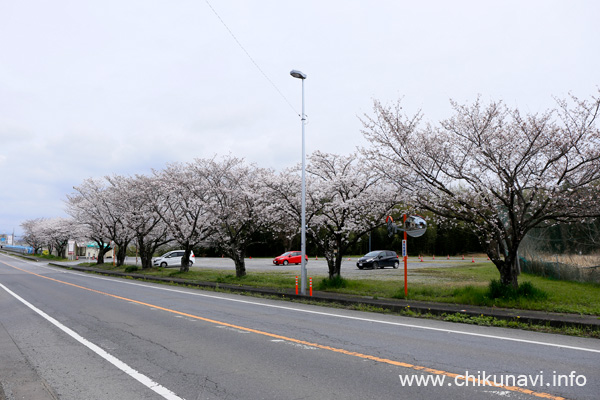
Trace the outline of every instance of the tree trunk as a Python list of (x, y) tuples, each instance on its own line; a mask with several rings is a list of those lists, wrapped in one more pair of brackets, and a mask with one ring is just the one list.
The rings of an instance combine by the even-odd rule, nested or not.
[(117, 257), (116, 266), (121, 266), (124, 264), (125, 260), (128, 242), (127, 242), (122, 245), (118, 245)]
[[(112, 249), (110, 246), (105, 246), (104, 241), (99, 238), (95, 238), (93, 237), (91, 238), (94, 243), (98, 245), (98, 253), (97, 260), (96, 264), (99, 265), (104, 263), (104, 255)], [(87, 258), (87, 253), (86, 256)]]
[(189, 271), (190, 263), (190, 257), (192, 250), (192, 245), (189, 243), (184, 243), (186, 244), (182, 244), (183, 249), (185, 250), (184, 255), (181, 260), (180, 271), (181, 272), (187, 272)]
[(333, 272), (331, 269), (329, 272), (329, 279), (338, 278), (341, 276), (342, 272), (342, 254), (339, 250), (338, 252), (335, 256), (335, 260), (333, 266)]
[(98, 253), (97, 260), (96, 264), (99, 265), (104, 263), (104, 256), (106, 253), (106, 251), (103, 251), (101, 248)]
[(152, 246), (143, 246), (145, 247), (140, 247), (138, 250), (141, 260), (142, 269), (150, 269), (152, 266), (152, 256), (154, 251), (153, 250)]
[[(487, 253), (490, 260), (494, 263), (500, 274), (500, 281), (502, 285), (510, 286), (516, 289), (518, 288), (518, 278), (519, 272), (517, 264), (517, 251), (514, 247), (518, 248), (518, 242), (512, 243), (512, 247), (506, 247), (506, 242), (497, 240), (490, 242)], [(498, 243), (503, 243), (502, 247)]]
[(66, 242), (64, 243), (60, 243), (56, 244), (55, 248), (56, 248), (57, 257), (62, 258), (66, 258), (65, 256), (67, 244)]
[(104, 263), (104, 257), (106, 253), (112, 249), (112, 248), (108, 246), (104, 247), (103, 244), (102, 245), (103, 247), (100, 247), (98, 253), (97, 259), (97, 263), (95, 264), (99, 265)]
[(187, 248), (186, 247), (184, 254), (181, 259), (180, 272), (184, 273), (185, 272), (189, 272), (191, 249)]
[(331, 264), (328, 260), (329, 272), (329, 279), (340, 278), (341, 276), (341, 269), (342, 255), (338, 252), (335, 256), (334, 260), (332, 260)]
[(335, 266), (336, 260), (334, 257), (333, 259), (331, 258), (326, 255), (326, 258), (328, 266), (328, 271), (329, 275), (328, 277), (330, 280), (334, 278), (335, 276), (336, 267)]
[(500, 281), (502, 285), (510, 286), (516, 289), (518, 288), (518, 274), (517, 261), (514, 257), (511, 261), (508, 257), (503, 260), (492, 260), (494, 263), (500, 274)]
[(154, 252), (155, 248), (152, 244), (152, 242), (149, 244), (144, 241), (144, 237), (141, 235), (137, 235), (137, 251), (140, 256), (142, 269), (150, 269), (152, 266), (152, 256)]
[(236, 272), (236, 277), (240, 278), (246, 275), (245, 260), (245, 249), (240, 249), (238, 250), (233, 250), (231, 255), (233, 260), (235, 264)]

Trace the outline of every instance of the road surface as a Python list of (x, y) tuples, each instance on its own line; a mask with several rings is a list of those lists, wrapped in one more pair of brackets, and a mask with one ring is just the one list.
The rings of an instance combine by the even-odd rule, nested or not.
[(552, 398), (597, 399), (600, 392), (600, 341), (596, 340), (513, 330), (473, 326), (352, 311), (174, 287), (80, 273), (0, 255), (0, 380), (6, 398), (55, 399), (433, 399), (523, 399)]

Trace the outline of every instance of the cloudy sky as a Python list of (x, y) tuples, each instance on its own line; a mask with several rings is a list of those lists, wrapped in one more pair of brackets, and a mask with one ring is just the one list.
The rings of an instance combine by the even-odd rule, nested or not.
[(247, 0), (86, 0), (0, 0), (0, 233), (21, 232), (20, 223), (28, 218), (64, 216), (64, 196), (86, 178), (117, 174), (149, 173), (170, 163), (230, 153), (265, 167), (280, 169), (301, 162), (301, 81), (288, 75), (292, 68), (306, 72), (307, 153), (317, 150), (346, 154), (365, 144), (358, 117), (371, 111), (373, 98), (391, 103), (401, 97), (408, 113), (422, 109), (427, 119), (434, 122), (450, 115), (449, 99), (471, 103), (479, 94), (485, 99), (498, 99), (531, 113), (554, 107), (553, 96), (564, 97), (570, 92), (585, 99), (596, 93), (600, 80), (600, 3), (596, 1), (457, 1)]

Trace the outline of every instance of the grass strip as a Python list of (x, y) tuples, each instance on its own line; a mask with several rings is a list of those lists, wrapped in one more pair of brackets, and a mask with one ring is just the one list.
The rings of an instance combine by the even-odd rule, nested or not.
[[(519, 277), (520, 287), (530, 287), (523, 295), (493, 298), (490, 292), (490, 282), (499, 277), (496, 268), (488, 263), (476, 264), (468, 266), (417, 269), (409, 271), (408, 300), (415, 300), (483, 306), (570, 313), (600, 316), (600, 284), (571, 282), (523, 274)], [(114, 271), (143, 273), (144, 275), (185, 279), (191, 282), (211, 282), (254, 287), (286, 290), (294, 287), (296, 273), (279, 271), (261, 272), (253, 272), (241, 278), (236, 277), (234, 271), (201, 267), (182, 273), (178, 269), (154, 268), (140, 270), (133, 266), (114, 267), (110, 264), (82, 264), (82, 265)], [(333, 283), (324, 278), (315, 278), (313, 284), (315, 289), (324, 291), (376, 298), (404, 298), (403, 281), (398, 280), (354, 279), (343, 279)]]

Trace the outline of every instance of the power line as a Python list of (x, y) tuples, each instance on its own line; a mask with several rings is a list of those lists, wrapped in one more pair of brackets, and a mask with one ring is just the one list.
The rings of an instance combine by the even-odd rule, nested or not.
[(287, 98), (282, 92), (275, 84), (267, 75), (240, 42), (232, 31), (217, 12), (213, 7), (208, 0), (204, 0), (209, 7), (226, 29), (238, 45), (258, 70), (263, 76), (273, 87), (296, 114), (300, 116), (298, 112)]

